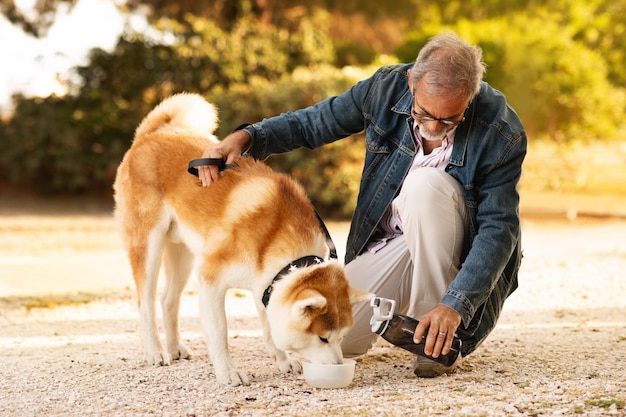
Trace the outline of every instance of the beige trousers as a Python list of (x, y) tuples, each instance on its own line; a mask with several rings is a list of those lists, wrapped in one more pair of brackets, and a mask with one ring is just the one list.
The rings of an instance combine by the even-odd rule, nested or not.
[[(404, 182), (396, 202), (402, 222), (403, 234), (389, 242), (386, 246), (376, 253), (364, 252), (346, 266), (346, 272), (352, 286), (371, 292), (377, 296), (396, 300), (396, 313), (405, 314), (418, 319), (438, 304), (460, 268), (465, 235), (469, 220), (462, 186), (453, 178), (442, 170), (434, 168), (419, 168), (410, 172)], [(368, 303), (361, 303), (353, 308), (354, 326), (346, 336), (342, 345), (344, 356), (348, 357), (366, 354), (378, 336), (371, 332), (370, 321), (372, 310)]]

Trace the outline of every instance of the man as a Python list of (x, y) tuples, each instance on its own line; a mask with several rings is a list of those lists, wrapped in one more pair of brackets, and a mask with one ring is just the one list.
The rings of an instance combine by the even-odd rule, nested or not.
[[(381, 67), (371, 78), (361, 81), (342, 94), (325, 100), (311, 107), (264, 120), (236, 131), (205, 151), (203, 157), (222, 158), (232, 164), (244, 150), (256, 159), (302, 147), (315, 148), (364, 130), (367, 146), (358, 199), (346, 247), (346, 271), (352, 285), (397, 302), (397, 311), (421, 320), (415, 331), (416, 342), (425, 337), (425, 353), (436, 358), (449, 352), (455, 332), (462, 340), (462, 357), (472, 353), (494, 328), (505, 300), (516, 288), (521, 256), (518, 185), (527, 142), (522, 124), (501, 93), (482, 81), (485, 69), (480, 48), (468, 44), (452, 33), (444, 33), (431, 39), (420, 52), (415, 63)], [(344, 355), (349, 356), (364, 354), (376, 339), (369, 326), (371, 307), (361, 304), (354, 309), (355, 325), (343, 342)], [(430, 377), (453, 371), (456, 364), (448, 368), (426, 358), (418, 357), (413, 369), (417, 376)], [(200, 167), (200, 178), (205, 186), (218, 179), (217, 167)]]

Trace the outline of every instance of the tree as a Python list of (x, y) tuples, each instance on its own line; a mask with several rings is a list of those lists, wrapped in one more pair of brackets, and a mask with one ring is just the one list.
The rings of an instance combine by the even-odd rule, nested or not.
[[(469, 41), (482, 47), (488, 68), (486, 80), (502, 91), (519, 114), (531, 138), (546, 136), (557, 141), (604, 139), (614, 137), (624, 124), (623, 115), (626, 104), (624, 88), (612, 84), (610, 73), (604, 57), (581, 40), (579, 22), (569, 26), (554, 15), (554, 10), (534, 9), (532, 13), (522, 11), (475, 22), (465, 19), (458, 19), (455, 23), (445, 27), (453, 30)], [(442, 26), (436, 23), (424, 25), (419, 30), (408, 34), (405, 44), (397, 51), (402, 59), (408, 59), (408, 52), (419, 50), (429, 37), (442, 30)], [(446, 20), (441, 18), (434, 21)]]
[[(243, 120), (256, 120), (284, 111), (308, 105), (331, 94), (338, 94), (356, 81), (354, 76), (331, 67), (333, 54), (332, 43), (327, 38), (328, 16), (322, 11), (292, 23), (294, 31), (264, 25), (252, 16), (244, 17), (227, 32), (210, 20), (188, 15), (182, 22), (163, 18), (154, 22), (163, 37), (136, 35), (122, 38), (112, 53), (93, 49), (88, 65), (76, 67), (68, 96), (33, 99), (17, 95), (16, 116), (1, 126), (3, 138), (0, 142), (0, 173), (14, 183), (34, 184), (49, 192), (66, 191), (76, 192), (109, 190), (115, 174), (115, 170), (132, 139), (132, 134), (139, 121), (160, 101), (171, 94), (183, 91), (198, 92), (219, 105), (222, 128), (219, 135), (224, 135)], [(321, 206), (344, 213), (354, 196), (345, 190), (340, 194), (322, 196), (327, 202)], [(273, 163), (280, 168), (281, 160), (276, 158)], [(324, 164), (332, 170), (332, 161)]]
[[(401, 61), (411, 62), (429, 37), (447, 28), (482, 46), (488, 66), (487, 80), (506, 94), (533, 138), (545, 136), (558, 141), (586, 138), (610, 138), (624, 123), (626, 71), (623, 66), (626, 44), (621, 41), (626, 28), (621, 17), (626, 9), (626, 0), (509, 0), (458, 0), (381, 2), (370, 0), (323, 0), (130, 0), (120, 4), (125, 10), (146, 13), (153, 27), (144, 34), (125, 32), (113, 52), (93, 50), (88, 64), (75, 68), (67, 97), (32, 98), (16, 95), (16, 115), (0, 125), (0, 177), (21, 184), (35, 184), (51, 191), (109, 191), (116, 167), (130, 143), (137, 123), (162, 99), (179, 91), (194, 91), (220, 106), (220, 138), (243, 121), (251, 121), (303, 107), (340, 92), (373, 72), (370, 62), (395, 62), (394, 52)], [(304, 183), (323, 212), (342, 214), (351, 213), (362, 152), (360, 136), (316, 152), (301, 151), (269, 160), (274, 167), (292, 173)], [(27, 31), (42, 36), (58, 8), (74, 6), (76, 0), (40, 0), (35, 4), (43, 19), (20, 12), (11, 0), (0, 0), (0, 10)], [(323, 184), (315, 178), (329, 179)]]
[(37, 0), (33, 7), (32, 13), (26, 13), (16, 6), (15, 0), (0, 0), (0, 11), (9, 21), (18, 26), (26, 33), (30, 34), (36, 37), (44, 37), (49, 27), (53, 24), (57, 14), (57, 10), (62, 6), (67, 6), (71, 9), (79, 0)]

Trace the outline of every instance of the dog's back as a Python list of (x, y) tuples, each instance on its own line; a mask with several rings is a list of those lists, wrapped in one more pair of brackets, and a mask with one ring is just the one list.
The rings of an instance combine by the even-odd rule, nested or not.
[[(200, 156), (205, 148), (216, 140), (212, 135), (217, 117), (213, 106), (197, 95), (183, 94), (167, 99), (153, 110), (138, 127), (133, 144), (119, 168), (115, 185), (116, 215), (122, 225), (124, 238), (135, 236), (147, 240), (150, 233), (163, 234), (176, 241), (195, 242), (189, 249), (197, 256), (202, 255), (214, 271), (211, 275), (218, 276), (222, 268), (237, 261), (250, 265), (249, 273), (257, 275), (271, 272), (284, 266), (275, 264), (280, 259), (313, 255), (325, 258), (328, 250), (324, 236), (307, 195), (301, 186), (286, 175), (275, 172), (263, 163), (242, 157), (235, 167), (222, 172), (220, 180), (207, 187), (202, 187), (198, 179), (187, 172), (188, 162)], [(210, 242), (209, 248), (200, 244), (200, 240)]]

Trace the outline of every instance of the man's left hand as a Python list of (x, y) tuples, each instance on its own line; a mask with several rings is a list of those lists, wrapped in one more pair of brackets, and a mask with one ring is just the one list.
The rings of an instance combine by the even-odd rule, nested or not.
[(458, 328), (461, 322), (461, 316), (456, 311), (445, 305), (439, 304), (423, 316), (416, 327), (414, 337), (414, 342), (419, 343), (425, 335), (425, 339), (424, 353), (435, 358), (449, 353), (452, 345), (454, 335)]

